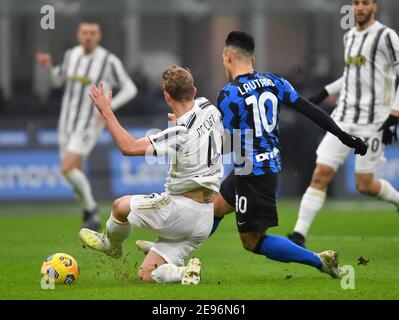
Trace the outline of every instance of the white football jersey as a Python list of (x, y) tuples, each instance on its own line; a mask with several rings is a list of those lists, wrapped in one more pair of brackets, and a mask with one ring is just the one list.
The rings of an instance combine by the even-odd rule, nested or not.
[(154, 151), (158, 157), (163, 156), (169, 156), (171, 163), (165, 187), (167, 192), (171, 194), (179, 194), (193, 190), (201, 187), (205, 187), (218, 193), (223, 175), (223, 166), (221, 162), (222, 138), (224, 132), (220, 113), (217, 109), (210, 101), (205, 98), (197, 98), (193, 108), (187, 113), (178, 119), (175, 126), (167, 129), (157, 134), (148, 137), (153, 145)]
[(88, 95), (89, 91), (91, 85), (103, 82), (107, 93), (111, 89), (116, 88), (120, 89), (117, 95), (113, 96), (113, 109), (116, 109), (134, 97), (137, 92), (137, 88), (124, 69), (122, 63), (116, 56), (99, 45), (91, 54), (85, 55), (83, 47), (79, 45), (69, 50), (65, 53), (63, 63), (56, 67), (51, 69), (50, 75), (54, 86), (59, 87), (65, 85), (65, 90), (62, 101), (61, 115), (59, 121), (59, 130), (65, 134), (69, 134), (76, 131), (84, 131), (102, 124), (97, 123), (95, 108)]
[(397, 33), (393, 30), (376, 21), (372, 26), (365, 30), (360, 32), (354, 28), (344, 35), (345, 55), (345, 70), (342, 78), (336, 82), (325, 88), (331, 95), (336, 87), (340, 88), (340, 96), (337, 103), (337, 107), (334, 111), (332, 116), (334, 120), (347, 123), (364, 124), (376, 124), (384, 122), (389, 114), (395, 98), (396, 90), (395, 85), (399, 61), (399, 39)]

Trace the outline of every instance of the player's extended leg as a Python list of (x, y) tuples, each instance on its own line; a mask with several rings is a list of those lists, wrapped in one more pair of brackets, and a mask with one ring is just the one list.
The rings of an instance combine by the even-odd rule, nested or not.
[(293, 233), (288, 236), (289, 239), (301, 246), (305, 246), (305, 239), (312, 223), (318, 211), (320, 211), (324, 204), (328, 187), (335, 175), (334, 169), (327, 165), (323, 164), (317, 164), (313, 174), (311, 183), (304, 194), (301, 201), (300, 205), (298, 218)]
[(240, 232), (240, 237), (244, 248), (256, 254), (263, 255), (272, 260), (288, 263), (290, 262), (294, 262), (311, 266), (316, 268), (321, 271), (329, 274), (334, 278), (341, 278), (341, 271), (338, 265), (338, 255), (335, 251), (328, 250), (318, 254), (312, 252), (294, 243), (287, 238), (275, 235), (267, 235), (263, 232)]
[(216, 230), (224, 216), (234, 211), (233, 205), (235, 201), (235, 197), (234, 174), (234, 169), (229, 175), (223, 182), (220, 189), (220, 193), (215, 195), (213, 199), (214, 209), (214, 221), (213, 225), (212, 230), (209, 236), (211, 236)]
[(371, 196), (376, 197), (384, 201), (394, 204), (399, 211), (399, 192), (387, 181), (383, 179), (374, 179), (374, 175), (370, 173), (371, 174), (366, 174), (356, 173), (356, 186), (359, 192), (363, 194)]
[(394, 204), (398, 210), (399, 208), (399, 192), (387, 181), (383, 179), (374, 179), (374, 173), (376, 169), (381, 163), (384, 157), (384, 145), (382, 141), (382, 132), (378, 132), (378, 126), (368, 128), (359, 128), (357, 133), (369, 141), (369, 148), (367, 153), (364, 157), (356, 156), (355, 166), (356, 178), (356, 186), (359, 192), (363, 194), (376, 197), (381, 200)]
[(225, 215), (230, 213), (234, 211), (234, 210), (229, 203), (225, 200), (221, 194), (216, 194), (213, 199), (214, 209), (214, 221), (213, 225), (212, 230), (209, 236), (211, 236), (216, 230), (219, 225), (219, 224)]
[(71, 185), (76, 195), (80, 198), (83, 203), (84, 209), (84, 214), (83, 218), (84, 222), (84, 226), (83, 227), (92, 229), (93, 230), (98, 230), (100, 227), (100, 222), (98, 217), (97, 208), (97, 204), (94, 199), (89, 181), (88, 180), (82, 169), (84, 160), (82, 156), (80, 155), (68, 152), (64, 156), (61, 165), (61, 171), (67, 180)]
[[(297, 244), (303, 246), (305, 245), (305, 239), (309, 229), (318, 211), (320, 211), (324, 204), (328, 187), (335, 175), (339, 167), (345, 160), (351, 151), (352, 150), (340, 142), (341, 141), (330, 133), (327, 133), (320, 144), (316, 152), (317, 156), (316, 167), (313, 173), (311, 184), (307, 189), (302, 198), (300, 205), (297, 223), (296, 223), (293, 234), (288, 235), (289, 238)], [(349, 129), (351, 128), (346, 128), (344, 124), (340, 124), (341, 129)]]
[(105, 235), (83, 227), (80, 231), (80, 237), (84, 244), (90, 248), (104, 253), (115, 258), (118, 258), (122, 256), (122, 244), (125, 239), (129, 237), (132, 229), (132, 226), (128, 220), (128, 217), (131, 211), (131, 196), (125, 196), (114, 201), (111, 215), (106, 224), (106, 230)]

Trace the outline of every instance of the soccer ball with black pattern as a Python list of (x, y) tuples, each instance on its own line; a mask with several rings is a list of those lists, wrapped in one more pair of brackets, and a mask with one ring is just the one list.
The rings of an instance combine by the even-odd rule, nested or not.
[(64, 253), (57, 253), (52, 255), (45, 259), (42, 265), (41, 270), (43, 277), (47, 277), (49, 282), (53, 280), (55, 284), (66, 284), (71, 285), (75, 283), (78, 279), (79, 273), (79, 268), (76, 259), (69, 255)]

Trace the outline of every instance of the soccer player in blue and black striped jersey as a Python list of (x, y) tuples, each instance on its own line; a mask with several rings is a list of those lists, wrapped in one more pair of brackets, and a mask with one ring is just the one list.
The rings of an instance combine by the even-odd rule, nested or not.
[(215, 216), (214, 231), (224, 215), (235, 210), (238, 229), (243, 246), (247, 250), (263, 255), (270, 259), (285, 262), (295, 262), (310, 265), (335, 277), (340, 277), (341, 273), (338, 264), (338, 254), (330, 250), (317, 254), (299, 246), (284, 237), (266, 234), (267, 229), (278, 225), (276, 202), (276, 192), (278, 180), (278, 174), (281, 170), (281, 160), (279, 140), (279, 115), (282, 105), (287, 105), (302, 113), (320, 126), (338, 137), (345, 145), (355, 149), (355, 153), (363, 155), (367, 153), (367, 145), (359, 138), (352, 136), (341, 130), (325, 112), (300, 96), (286, 79), (271, 73), (258, 73), (253, 69), (255, 44), (252, 36), (244, 32), (234, 31), (227, 36), (223, 53), (223, 61), (227, 77), (230, 82), (218, 93), (217, 105), (222, 115), (223, 124), (227, 133), (225, 141), (239, 140), (240, 146), (237, 150), (235, 141), (231, 144), (235, 155), (235, 168), (221, 186), (220, 193), (214, 198)]

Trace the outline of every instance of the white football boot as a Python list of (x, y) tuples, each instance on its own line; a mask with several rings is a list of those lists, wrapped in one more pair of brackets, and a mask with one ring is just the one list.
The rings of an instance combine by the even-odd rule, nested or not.
[(184, 285), (195, 285), (199, 284), (201, 277), (201, 263), (200, 259), (196, 258), (191, 258), (188, 262), (183, 276), (181, 282)]
[(85, 246), (98, 251), (105, 253), (105, 254), (114, 258), (120, 258), (122, 255), (122, 248), (113, 248), (109, 240), (106, 235), (86, 228), (82, 228), (79, 233), (81, 239)]
[(342, 271), (339, 265), (338, 256), (340, 255), (336, 252), (331, 250), (327, 250), (317, 254), (317, 255), (320, 259), (322, 263), (321, 273), (322, 272), (327, 273), (333, 278), (342, 278)]
[(135, 243), (139, 250), (146, 254), (150, 251), (151, 248), (154, 244), (154, 242), (147, 241), (143, 240), (137, 240)]

